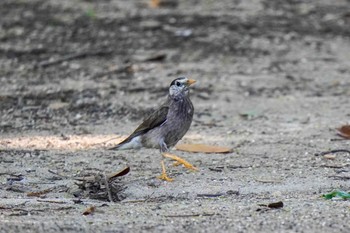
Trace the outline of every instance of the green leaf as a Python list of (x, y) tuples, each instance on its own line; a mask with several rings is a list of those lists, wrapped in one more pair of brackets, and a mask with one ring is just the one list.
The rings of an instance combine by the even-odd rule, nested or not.
[(337, 190), (335, 190), (327, 194), (322, 195), (322, 197), (328, 200), (329, 199), (335, 198), (350, 199), (350, 192), (348, 192)]
[(96, 11), (95, 13), (94, 9), (91, 9), (91, 8), (87, 10), (86, 13), (86, 14), (89, 18), (94, 19), (96, 18)]
[(239, 113), (239, 116), (246, 120), (253, 120), (264, 116), (263, 115), (261, 112), (253, 110), (250, 111), (244, 111)]

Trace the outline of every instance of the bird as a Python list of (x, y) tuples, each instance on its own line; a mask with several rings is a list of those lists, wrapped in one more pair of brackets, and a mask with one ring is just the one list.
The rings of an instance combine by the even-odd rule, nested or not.
[[(198, 170), (197, 168), (182, 158), (170, 153), (169, 154), (170, 148), (174, 147), (179, 140), (186, 134), (192, 122), (194, 112), (194, 108), (189, 96), (189, 87), (196, 82), (196, 80), (183, 77), (178, 77), (171, 82), (168, 95), (164, 103), (158, 108), (145, 118), (143, 122), (124, 140), (114, 147), (110, 148), (110, 150), (119, 150), (147, 148), (155, 148), (159, 149), (163, 157), (172, 159), (176, 161), (174, 165), (182, 165), (191, 170)], [(162, 174), (157, 178), (167, 181), (173, 181), (173, 179), (167, 176), (164, 159), (161, 160)]]

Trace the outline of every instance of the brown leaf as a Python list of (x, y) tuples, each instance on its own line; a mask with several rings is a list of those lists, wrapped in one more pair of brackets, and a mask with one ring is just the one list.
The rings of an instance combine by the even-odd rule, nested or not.
[(178, 150), (190, 152), (194, 152), (211, 153), (228, 153), (232, 152), (232, 149), (227, 147), (216, 146), (201, 144), (180, 144), (175, 147)]
[(160, 0), (152, 0), (149, 2), (149, 6), (152, 8), (158, 8), (160, 4)]
[(27, 193), (27, 196), (30, 197), (39, 197), (52, 191), (52, 189), (48, 189), (44, 190), (36, 192), (31, 192)]
[(81, 214), (85, 215), (89, 215), (95, 212), (96, 208), (95, 206), (89, 206), (89, 207), (85, 209), (85, 211)]
[(53, 109), (51, 110), (56, 110), (67, 107), (68, 105), (69, 107), (69, 103), (63, 102), (57, 101), (59, 102), (53, 102), (48, 105), (48, 108)]
[(122, 170), (115, 173), (109, 174), (108, 177), (110, 179), (117, 177), (124, 176), (130, 172), (130, 167), (127, 167)]
[(350, 139), (350, 125), (345, 125), (337, 129), (338, 133), (338, 135), (347, 139)]
[(178, 0), (150, 0), (148, 4), (150, 6), (148, 7), (154, 8), (165, 7), (170, 8), (174, 8), (178, 6)]
[(282, 208), (284, 205), (282, 201), (278, 201), (280, 202), (270, 203), (266, 206), (269, 208)]
[[(278, 202), (266, 204), (258, 204), (259, 206), (266, 207), (272, 209), (276, 209), (283, 208), (284, 204), (282, 201), (278, 201)], [(258, 210), (257, 208), (257, 211), (261, 211), (260, 207)]]

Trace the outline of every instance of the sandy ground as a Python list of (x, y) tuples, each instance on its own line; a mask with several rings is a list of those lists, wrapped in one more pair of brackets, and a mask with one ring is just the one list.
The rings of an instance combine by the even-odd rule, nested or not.
[[(327, 158), (314, 153), (335, 149), (349, 149), (349, 140), (343, 140), (336, 135), (336, 128), (350, 122), (350, 39), (350, 6), (348, 1), (280, 1), (274, 0), (224, 1), (182, 1), (164, 0), (159, 8), (151, 8), (148, 1), (92, 0), (1, 0), (0, 5), (0, 129), (1, 133), (0, 144), (0, 232), (297, 232), (349, 232), (350, 202), (340, 200), (325, 200), (320, 196), (335, 189), (350, 191), (350, 156), (345, 153), (337, 153)], [(230, 154), (208, 154), (173, 151), (198, 167), (200, 172), (190, 172), (181, 167), (173, 167), (168, 161), (169, 173), (176, 181), (169, 183), (155, 179), (160, 173), (160, 156), (158, 151), (149, 149), (137, 151), (107, 151), (106, 147), (113, 144), (132, 131), (149, 111), (163, 101), (170, 81), (181, 74), (198, 80), (191, 93), (196, 110), (192, 126), (182, 142), (227, 146), (234, 149)], [(113, 203), (82, 196), (76, 178), (119, 171), (129, 165), (130, 172), (119, 179), (121, 201)], [(259, 206), (280, 201), (284, 203), (283, 208), (271, 209)], [(92, 214), (82, 214), (90, 206), (96, 207)]]

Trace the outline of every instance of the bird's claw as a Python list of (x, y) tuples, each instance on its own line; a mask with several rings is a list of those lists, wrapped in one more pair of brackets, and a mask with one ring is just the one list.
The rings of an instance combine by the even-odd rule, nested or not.
[(167, 158), (168, 158), (172, 159), (176, 161), (173, 165), (175, 166), (184, 165), (185, 168), (195, 171), (198, 171), (198, 169), (194, 166), (184, 159), (172, 154), (168, 153), (163, 153), (162, 155)]
[(169, 182), (171, 182), (175, 179), (173, 179), (169, 177), (168, 177), (166, 173), (162, 173), (161, 175), (156, 178)]
[(161, 162), (162, 170), (162, 174), (156, 178), (169, 182), (172, 182), (173, 180), (173, 179), (168, 177), (166, 173), (166, 170), (165, 165), (163, 159)]

